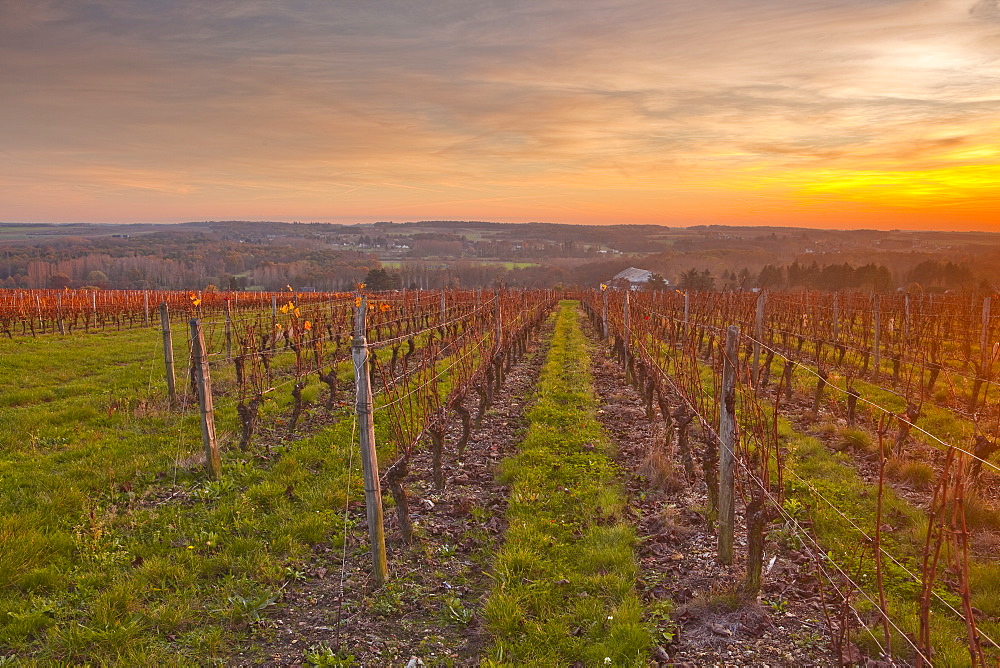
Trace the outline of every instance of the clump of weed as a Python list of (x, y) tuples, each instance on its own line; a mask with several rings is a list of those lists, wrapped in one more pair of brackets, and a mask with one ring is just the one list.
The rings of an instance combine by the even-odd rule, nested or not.
[(886, 472), (889, 477), (906, 483), (919, 490), (928, 490), (932, 485), (935, 478), (935, 471), (931, 466), (923, 462), (903, 459), (889, 459), (886, 464)]
[(322, 644), (312, 646), (308, 649), (304, 651), (303, 659), (311, 666), (323, 667), (328, 666), (340, 668), (359, 665), (354, 655), (344, 650), (336, 650), (329, 646), (321, 643)]
[(990, 531), (980, 531), (972, 535), (972, 551), (978, 555), (992, 558), (995, 554), (1000, 553), (1000, 532)]
[(870, 435), (863, 430), (854, 428), (846, 428), (840, 431), (839, 439), (834, 442), (834, 449), (841, 451), (851, 450), (857, 453), (869, 453), (873, 451), (875, 447)]
[(822, 437), (833, 437), (837, 431), (836, 425), (832, 422), (828, 421), (824, 421), (816, 427), (816, 435)]
[(440, 611), (441, 618), (447, 623), (452, 623), (464, 626), (468, 625), (473, 619), (475, 615), (474, 611), (466, 607), (458, 596), (451, 593), (444, 596)]
[(648, 480), (653, 488), (667, 494), (676, 493), (684, 488), (684, 477), (677, 469), (676, 463), (661, 449), (651, 449), (642, 460), (639, 467), (639, 473)]
[(691, 616), (697, 618), (710, 614), (717, 614), (733, 612), (743, 607), (745, 600), (738, 585), (727, 585), (715, 587), (697, 593), (693, 599), (685, 605), (685, 610)]
[(663, 507), (654, 517), (652, 521), (652, 526), (658, 534), (666, 535), (678, 540), (685, 538), (693, 531), (683, 520), (678, 509), (670, 507)]
[(1000, 530), (1000, 512), (992, 508), (980, 497), (974, 494), (970, 494), (964, 500), (965, 520), (968, 528), (974, 530), (990, 530), (995, 531)]

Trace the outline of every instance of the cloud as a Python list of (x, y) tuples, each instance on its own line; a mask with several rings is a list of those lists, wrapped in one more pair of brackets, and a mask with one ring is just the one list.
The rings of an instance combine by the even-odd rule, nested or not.
[[(668, 3), (650, 0), (514, 0), (505, 3), (477, 0), (331, 2), (327, 0), (269, 2), (11, 1), (0, 6), (0, 139), (8, 157), (0, 168), (0, 218), (59, 219), (45, 193), (65, 193), (83, 215), (99, 220), (108, 211), (203, 218), (207, 209), (249, 217), (367, 211), (387, 206), (426, 213), (439, 201), (451, 212), (459, 202), (471, 217), (528, 216), (527, 207), (576, 212), (595, 202), (612, 223), (615, 196), (630, 197), (651, 207), (644, 215), (684, 218), (685, 212), (662, 203), (682, 204), (703, 217), (730, 187), (732, 203), (765, 189), (779, 203), (781, 180), (797, 183), (820, 168), (887, 174), (995, 163), (986, 147), (999, 142), (997, 2), (944, 0), (805, 2), (726, 0), (712, 3)], [(618, 204), (622, 217), (640, 215), (631, 203)], [(795, 211), (797, 195), (788, 188), (789, 211)]]

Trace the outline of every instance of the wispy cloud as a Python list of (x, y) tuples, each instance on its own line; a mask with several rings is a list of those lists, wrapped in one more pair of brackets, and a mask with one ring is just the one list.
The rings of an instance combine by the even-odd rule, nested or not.
[[(196, 219), (210, 217), (369, 218), (389, 209), (404, 217), (544, 218), (586, 222), (645, 221), (683, 223), (717, 220), (829, 224), (815, 209), (844, 203), (869, 226), (896, 204), (880, 201), (877, 207), (818, 176), (823, 169), (898, 185), (908, 173), (980, 167), (962, 190), (962, 225), (982, 224), (973, 212), (978, 197), (987, 198), (1000, 140), (1000, 11), (995, 0), (816, 1), (727, 0), (711, 3), (665, 3), (658, 0), (512, 0), (433, 0), (429, 2), (223, 1), (13, 1), (0, 4), (0, 139), (7, 155), (0, 165), (0, 220)], [(948, 211), (949, 189), (939, 188), (920, 201)], [(954, 220), (953, 212), (914, 222), (944, 226)], [(897, 205), (912, 216), (912, 198)], [(804, 196), (817, 205), (803, 210)]]

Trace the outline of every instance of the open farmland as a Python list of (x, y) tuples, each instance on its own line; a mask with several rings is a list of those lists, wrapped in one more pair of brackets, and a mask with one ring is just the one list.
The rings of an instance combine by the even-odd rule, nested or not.
[[(997, 660), (1000, 567), (997, 563), (995, 330), (989, 302), (974, 294), (954, 297), (770, 294), (586, 292), (558, 304), (552, 292), (451, 290), (380, 293), (190, 293), (7, 291), (0, 357), (0, 655), (31, 663), (404, 665), (414, 655), (428, 665), (643, 665), (659, 662), (832, 665), (877, 660), (940, 665), (979, 665)], [(199, 323), (211, 388), (218, 468), (206, 443), (191, 320)], [(365, 481), (358, 441), (371, 414), (381, 488)], [(173, 398), (166, 382), (160, 302), (167, 301), (176, 379)], [(371, 413), (355, 391), (362, 375), (372, 384)], [(381, 550), (375, 524), (386, 527)]]

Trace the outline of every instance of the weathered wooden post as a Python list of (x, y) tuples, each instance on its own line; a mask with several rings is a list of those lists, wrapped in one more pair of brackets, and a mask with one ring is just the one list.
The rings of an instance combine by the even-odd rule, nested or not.
[(359, 437), (364, 483), (367, 518), (373, 567), (372, 575), (376, 587), (382, 587), (388, 576), (381, 492), (373, 420), (373, 402), (369, 371), (369, 354), (366, 337), (367, 296), (360, 295), (355, 311), (354, 336), (352, 346), (352, 354), (356, 387), (356, 411), (359, 428)]
[(176, 394), (174, 364), (172, 338), (167, 303), (163, 302), (159, 307), (163, 342), (167, 386), (169, 399), (171, 406), (176, 405)]
[(149, 295), (148, 290), (143, 290), (144, 302), (144, 326), (149, 328), (150, 324), (150, 312)]
[(969, 397), (968, 408), (968, 413), (975, 413), (978, 405), (978, 396), (984, 382), (988, 382), (992, 374), (992, 363), (991, 348), (989, 340), (991, 301), (990, 297), (985, 297), (983, 301), (981, 320), (980, 353), (980, 357), (977, 367), (975, 376)]
[(203, 332), (198, 318), (192, 318), (189, 322), (193, 351), (193, 355), (199, 400), (201, 423), (201, 427), (206, 458), (206, 467), (211, 478), (218, 479), (221, 474), (221, 459), (216, 438), (212, 393), (207, 351), (205, 345)]
[(494, 296), (496, 303), (496, 345), (498, 351), (501, 345), (503, 333), (502, 320), (502, 313), (499, 289), (495, 289)]
[(806, 328), (812, 321), (809, 314), (810, 308), (809, 290), (808, 288), (803, 291), (804, 296), (804, 300), (803, 317), (802, 326), (804, 332)]
[(991, 297), (985, 297), (983, 302), (981, 327), (980, 350), (981, 359), (980, 364), (980, 376), (984, 378), (989, 378), (988, 367), (991, 359), (989, 341), (989, 335), (991, 311)]
[(624, 350), (623, 359), (624, 357), (625, 377), (626, 383), (634, 380), (631, 367), (630, 344), (631, 338), (630, 315), (630, 289), (626, 288), (624, 292), (623, 309), (623, 328)]
[(833, 296), (833, 312), (832, 316), (833, 324), (833, 340), (835, 344), (839, 342), (839, 305), (838, 296), (835, 292)]
[(229, 298), (226, 298), (225, 305), (226, 312), (225, 315), (225, 336), (227, 360), (232, 360), (232, 317), (231, 304)]
[(738, 346), (739, 330), (738, 326), (729, 326), (727, 330), (720, 405), (719, 438), (719, 518), (718, 559), (721, 564), (731, 564), (733, 559), (734, 528), (735, 524), (734, 481), (735, 421), (735, 364)]
[(40, 303), (40, 298), (37, 292), (34, 296), (36, 307), (37, 319), (40, 329), (43, 334), (45, 333), (45, 329), (42, 315), (42, 311)]
[(57, 317), (59, 333), (61, 334), (65, 334), (65, 329), (63, 312), (62, 305), (62, 295), (60, 292), (57, 296)]
[(762, 290), (758, 295), (756, 304), (755, 327), (754, 331), (753, 352), (752, 381), (753, 387), (756, 388), (758, 384), (759, 374), (759, 360), (763, 335), (765, 292)]
[(269, 339), (271, 352), (276, 349), (277, 335), (276, 337), (277, 319), (277, 294), (271, 294), (272, 321)]
[(879, 295), (875, 294), (873, 298), (874, 331), (873, 352), (874, 379), (878, 380), (880, 372), (880, 300)]
[(909, 338), (909, 334), (911, 314), (911, 307), (909, 294), (904, 294), (904, 313), (903, 334), (904, 346)]
[(689, 291), (686, 290), (684, 293), (684, 316), (683, 318), (684, 332), (685, 340), (689, 333)]
[(603, 340), (607, 340), (609, 336), (608, 321), (608, 298), (607, 285), (602, 283), (601, 287), (603, 300), (602, 321), (602, 334)]

